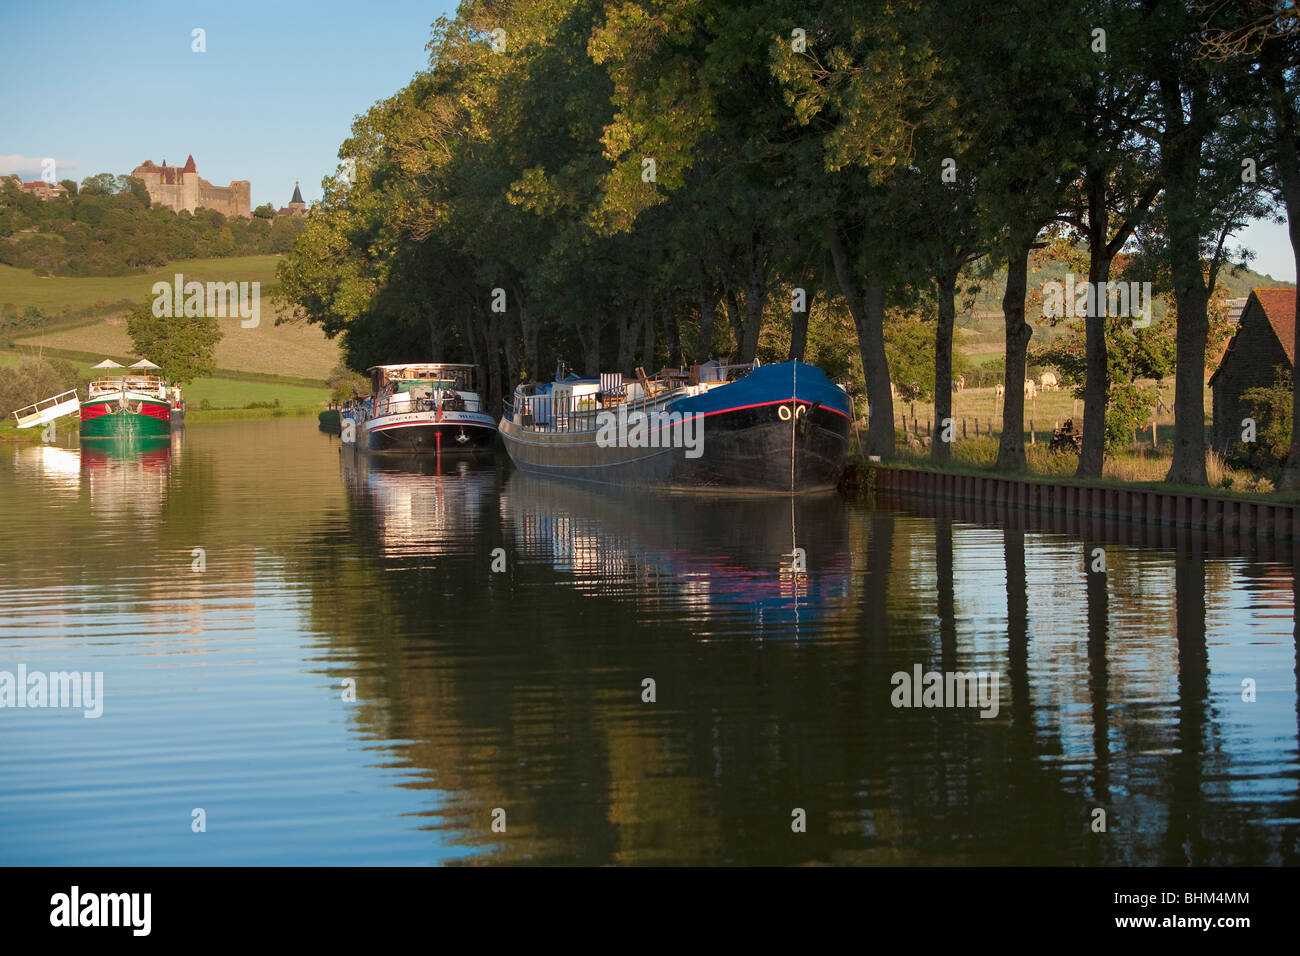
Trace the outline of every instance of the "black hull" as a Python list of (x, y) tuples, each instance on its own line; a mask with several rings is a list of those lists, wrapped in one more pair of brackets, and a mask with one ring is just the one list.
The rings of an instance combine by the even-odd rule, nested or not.
[(810, 415), (792, 416), (788, 421), (780, 418), (781, 405), (771, 404), (707, 415), (704, 421), (701, 454), (692, 459), (684, 448), (636, 448), (600, 447), (591, 432), (564, 434), (526, 431), (507, 419), (499, 427), (512, 461), (521, 471), (573, 481), (674, 490), (788, 494), (830, 490), (837, 486), (847, 458), (849, 419), (834, 410), (814, 407)]
[[(470, 454), (490, 450), (495, 439), (497, 429), (481, 425), (443, 422), (401, 426), (369, 431), (367, 440), (370, 451), (424, 454)], [(466, 441), (457, 440), (463, 432)]]

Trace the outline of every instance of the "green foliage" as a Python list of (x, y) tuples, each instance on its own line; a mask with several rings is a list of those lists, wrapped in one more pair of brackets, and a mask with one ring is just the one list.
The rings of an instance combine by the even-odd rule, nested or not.
[[(833, 0), (809, 8), (783, 0), (468, 0), (434, 26), (428, 68), (356, 119), (319, 208), (308, 221), (255, 219), (271, 249), (290, 251), (279, 267), (279, 301), (341, 341), (352, 369), (400, 357), (474, 361), (497, 394), (514, 379), (546, 374), (559, 357), (588, 372), (714, 356), (782, 360), (792, 347), (791, 289), (816, 290), (804, 355), (857, 386), (869, 376), (876, 402), (885, 377), (933, 398), (938, 286), (945, 328), (970, 279), (984, 285), (979, 328), (959, 327), (956, 342), (1002, 340), (1000, 305), (1007, 261), (1033, 244), (1055, 244), (1075, 274), (1087, 273), (1089, 242), (1119, 280), (1150, 281), (1161, 294), (1192, 288), (1187, 248), (1217, 256), (1217, 225), (1234, 222), (1269, 185), (1244, 185), (1239, 158), (1265, 154), (1269, 129), (1230, 95), (1220, 67), (1198, 63), (1198, 27), (1185, 4), (1063, 4), (1048, 14), (1022, 2), (894, 0), (876, 6)], [(1148, 383), (1174, 374), (1174, 308), (1156, 309), (1154, 327), (1134, 332), (1123, 318), (1109, 325), (1107, 445), (1125, 444), (1155, 398)], [(1028, 371), (1051, 368), (1081, 395), (1087, 362), (1081, 322), (1037, 333)], [(957, 350), (951, 372), (970, 388), (1002, 382), (1005, 365), (969, 362)], [(1196, 213), (1186, 171), (1200, 155), (1206, 182), (1222, 188), (1222, 207)], [(35, 268), (58, 267), (69, 236), (24, 237)], [(1194, 81), (1199, 122), (1184, 141), (1174, 106)], [(0, 212), (0, 236), (32, 213), (22, 204)], [(210, 230), (221, 250), (241, 241), (233, 222)], [(1109, 46), (1101, 56), (1087, 42), (1095, 26), (1106, 28)], [(1178, 281), (1166, 249), (1174, 231), (1181, 235)], [(1043, 274), (1030, 279), (1028, 311), (1035, 311)], [(791, 26), (805, 30), (806, 47), (791, 43)], [(505, 30), (506, 49), (494, 50), (490, 35)], [(1177, 166), (1184, 180), (1161, 180)]]
[(935, 360), (934, 349), (935, 327), (932, 322), (926, 322), (918, 317), (891, 310), (887, 315), (885, 325), (885, 341), (891, 380), (903, 394), (913, 399), (928, 402), (934, 399), (934, 374)]
[(274, 219), (276, 211), (274, 207), (269, 203), (265, 203), (253, 209), (252, 214), (253, 216), (261, 219), (270, 220)]
[[(1158, 382), (1173, 374), (1176, 348), (1174, 321), (1167, 316), (1146, 328), (1133, 330), (1131, 319), (1113, 318), (1108, 321), (1107, 346), (1109, 387), (1105, 421), (1105, 446), (1110, 453), (1120, 450), (1132, 443), (1134, 430), (1150, 421), (1157, 401), (1158, 388), (1148, 382)], [(1055, 369), (1061, 386), (1071, 386), (1076, 397), (1083, 398), (1086, 373), (1086, 347), (1082, 320), (1070, 323), (1067, 335), (1046, 346), (1030, 350), (1030, 365)]]
[(156, 316), (153, 311), (153, 302), (148, 300), (127, 315), (127, 330), (136, 353), (160, 366), (162, 376), (172, 383), (187, 384), (198, 378), (211, 376), (216, 370), (215, 345), (223, 337), (217, 319), (211, 316)]
[(306, 225), (301, 218), (282, 217), (271, 224), (262, 218), (228, 218), (212, 209), (201, 209), (193, 214), (151, 206), (145, 184), (139, 178), (103, 173), (88, 177), (68, 199), (44, 202), (26, 194), (8, 181), (0, 189), (0, 263), (37, 272), (42, 275), (79, 276), (122, 276), (181, 259), (201, 258), (287, 252)]
[(358, 395), (367, 393), (369, 388), (369, 382), (366, 377), (348, 368), (342, 359), (331, 372), (327, 380), (327, 386), (330, 390), (330, 399), (336, 403), (341, 403)]
[(1291, 371), (1279, 365), (1275, 370), (1274, 382), (1270, 385), (1246, 390), (1241, 397), (1252, 407), (1252, 416), (1256, 422), (1256, 442), (1252, 445), (1243, 444), (1238, 446), (1238, 455), (1256, 467), (1271, 468), (1285, 463), (1290, 446), (1293, 423), (1293, 381)]
[(12, 364), (0, 365), (0, 416), (7, 417), (15, 410), (66, 391), (84, 386), (87, 380), (80, 374), (72, 363), (62, 360), (47, 360), (31, 358)]
[(1158, 389), (1152, 385), (1140, 385), (1130, 381), (1111, 384), (1105, 419), (1106, 434), (1105, 445), (1108, 452), (1114, 453), (1125, 449), (1133, 442), (1135, 430), (1150, 422), (1158, 395)]

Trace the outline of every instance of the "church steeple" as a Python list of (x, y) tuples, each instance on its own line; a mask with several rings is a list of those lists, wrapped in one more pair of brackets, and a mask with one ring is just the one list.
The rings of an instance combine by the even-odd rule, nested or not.
[(295, 203), (305, 205), (301, 195), (298, 182), (295, 182), (295, 187), (291, 201), (291, 205)]

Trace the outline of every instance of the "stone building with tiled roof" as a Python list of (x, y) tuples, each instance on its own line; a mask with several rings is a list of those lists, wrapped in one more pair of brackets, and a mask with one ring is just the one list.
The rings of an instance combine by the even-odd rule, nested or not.
[(191, 154), (183, 167), (168, 166), (164, 160), (160, 167), (148, 159), (129, 174), (143, 181), (153, 204), (166, 207), (178, 212), (182, 210), (193, 212), (201, 208), (212, 208), (227, 216), (249, 217), (251, 206), (251, 183), (247, 181), (233, 181), (226, 187), (215, 186), (198, 175), (194, 159)]
[(1213, 394), (1213, 421), (1212, 442), (1214, 449), (1225, 450), (1241, 439), (1242, 420), (1252, 414), (1251, 406), (1241, 397), (1248, 389), (1273, 385), (1278, 367), (1290, 371), (1294, 369), (1295, 353), (1296, 289), (1290, 288), (1253, 288), (1241, 313), (1237, 329), (1209, 383)]
[(308, 207), (306, 203), (302, 198), (298, 182), (296, 180), (294, 191), (290, 202), (287, 207), (281, 207), (276, 214), (278, 216), (288, 216), (299, 217), (306, 216), (308, 211)]
[(68, 189), (61, 183), (49, 183), (43, 180), (24, 182), (18, 174), (10, 174), (0, 177), (0, 183), (10, 182), (25, 192), (43, 201), (62, 198), (68, 196)]

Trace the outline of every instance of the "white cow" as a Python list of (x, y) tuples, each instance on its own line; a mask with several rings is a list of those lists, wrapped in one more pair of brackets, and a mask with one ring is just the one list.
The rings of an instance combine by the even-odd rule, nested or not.
[(995, 398), (1001, 400), (1004, 396), (1005, 392), (1005, 388), (1003, 384), (999, 383), (995, 385)]
[(1040, 375), (1039, 384), (1040, 389), (1044, 391), (1055, 391), (1058, 387), (1058, 379), (1054, 373), (1050, 371), (1045, 371)]
[(1024, 396), (1026, 400), (1031, 400), (1035, 398), (1037, 390), (1035, 383), (1032, 379), (1026, 379), (1024, 383)]

